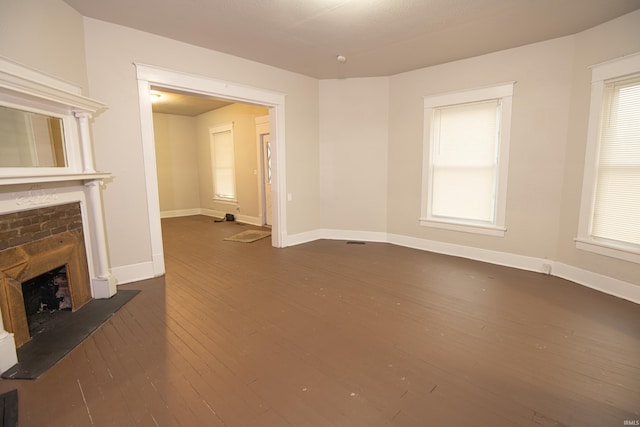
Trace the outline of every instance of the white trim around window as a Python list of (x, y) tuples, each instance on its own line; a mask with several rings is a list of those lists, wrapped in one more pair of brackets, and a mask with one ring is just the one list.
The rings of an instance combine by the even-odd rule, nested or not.
[[(492, 236), (503, 237), (506, 231), (506, 203), (511, 116), (514, 81), (496, 85), (424, 97), (424, 121), (423, 166), (420, 225), (430, 227)], [(436, 146), (439, 137), (436, 133), (436, 115), (448, 108), (455, 108), (494, 100), (496, 104), (496, 115), (494, 151), (491, 155), (490, 164), (473, 164), (471, 168), (489, 167), (494, 170), (487, 201), (487, 213), (480, 219), (442, 215), (438, 215), (437, 210), (433, 208), (434, 198), (434, 171), (437, 167), (436, 162)], [(458, 165), (446, 165), (451, 168), (458, 168)]]
[(599, 238), (593, 235), (592, 231), (594, 210), (596, 199), (596, 186), (598, 179), (598, 170), (600, 143), (604, 102), (607, 84), (640, 73), (640, 52), (592, 66), (592, 75), (590, 108), (582, 194), (578, 230), (578, 235), (575, 240), (578, 249), (587, 251), (610, 257), (624, 260), (640, 264), (640, 248), (635, 245)]

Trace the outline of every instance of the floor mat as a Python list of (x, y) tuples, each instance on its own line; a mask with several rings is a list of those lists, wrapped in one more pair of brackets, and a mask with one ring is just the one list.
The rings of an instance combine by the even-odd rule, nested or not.
[(246, 230), (224, 239), (226, 241), (232, 241), (237, 242), (250, 243), (262, 239), (271, 235), (271, 231), (259, 230)]

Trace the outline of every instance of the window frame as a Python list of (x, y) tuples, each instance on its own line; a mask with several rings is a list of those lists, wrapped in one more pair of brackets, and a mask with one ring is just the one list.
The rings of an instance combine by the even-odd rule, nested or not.
[[(443, 93), (424, 97), (424, 122), (421, 209), (421, 214), (419, 222), (422, 226), (500, 237), (504, 237), (506, 230), (506, 203), (510, 141), (513, 89), (516, 82), (512, 81), (495, 85), (460, 91)], [(432, 136), (432, 122), (435, 109), (445, 107), (492, 100), (499, 99), (501, 108), (497, 160), (497, 174), (494, 205), (494, 220), (491, 222), (435, 217), (431, 214), (433, 165), (431, 161), (434, 146)]]
[[(237, 204), (237, 189), (236, 176), (235, 153), (235, 144), (233, 128), (233, 123), (225, 123), (227, 124), (209, 127), (210, 143), (211, 169), (212, 173), (211, 175), (213, 187), (213, 195), (212, 199), (218, 202), (233, 204)], [(230, 132), (233, 162), (233, 191), (234, 193), (232, 198), (219, 196), (216, 190), (216, 171), (217, 167), (216, 162), (214, 144), (215, 144), (214, 135), (216, 134)]]
[(626, 245), (605, 239), (598, 238), (592, 235), (593, 216), (594, 212), (597, 180), (601, 129), (603, 114), (605, 89), (607, 84), (640, 74), (640, 53), (630, 55), (594, 65), (590, 67), (592, 72), (589, 117), (581, 199), (577, 237), (574, 239), (577, 249), (636, 263), (640, 263), (640, 250), (634, 245)]

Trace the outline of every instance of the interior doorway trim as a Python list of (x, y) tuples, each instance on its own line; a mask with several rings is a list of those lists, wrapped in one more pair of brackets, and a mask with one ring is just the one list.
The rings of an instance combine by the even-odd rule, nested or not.
[(272, 149), (272, 199), (273, 203), (272, 246), (283, 247), (286, 234), (286, 198), (282, 196), (286, 193), (285, 164), (285, 148), (284, 129), (285, 95), (269, 90), (244, 86), (239, 84), (162, 68), (146, 64), (134, 63), (137, 73), (143, 153), (147, 193), (147, 201), (151, 242), (153, 270), (154, 276), (162, 275), (165, 271), (161, 230), (160, 212), (152, 108), (149, 92), (151, 86), (155, 86), (222, 98), (234, 101), (261, 105), (269, 108)]

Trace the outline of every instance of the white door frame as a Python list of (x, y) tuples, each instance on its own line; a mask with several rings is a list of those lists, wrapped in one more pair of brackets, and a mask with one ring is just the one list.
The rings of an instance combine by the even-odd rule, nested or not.
[(265, 174), (266, 176), (265, 165), (264, 167), (266, 153), (264, 153), (263, 135), (270, 133), (269, 128), (269, 124), (270, 118), (268, 114), (263, 116), (259, 116), (255, 118), (256, 129), (257, 159), (258, 168), (259, 206), (259, 216), (263, 224), (263, 225), (268, 223), (267, 218), (268, 218), (267, 211), (267, 196), (265, 193), (267, 184)]
[(283, 248), (286, 234), (286, 198), (282, 196), (286, 193), (285, 164), (284, 116), (285, 108), (285, 95), (269, 90), (244, 86), (238, 84), (161, 68), (145, 64), (135, 63), (137, 73), (143, 153), (147, 195), (147, 199), (154, 277), (165, 273), (161, 228), (159, 199), (152, 108), (149, 92), (152, 85), (241, 102), (262, 105), (269, 108), (271, 140), (272, 144), (272, 199), (273, 205), (272, 246)]

